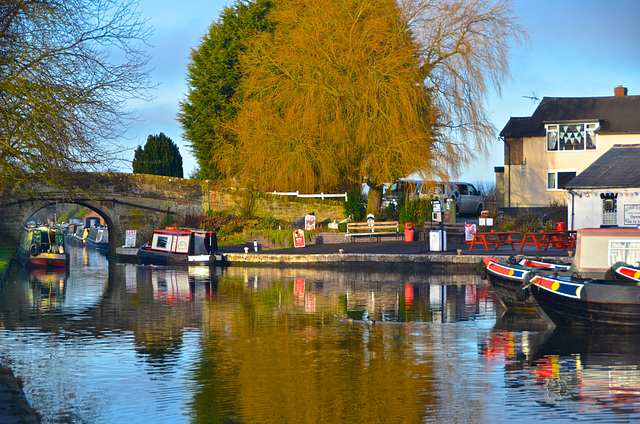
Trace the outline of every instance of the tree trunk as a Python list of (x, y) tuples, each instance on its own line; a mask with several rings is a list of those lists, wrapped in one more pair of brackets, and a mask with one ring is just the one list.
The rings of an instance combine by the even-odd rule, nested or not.
[(371, 187), (368, 193), (367, 210), (366, 209), (367, 215), (371, 213), (375, 215), (379, 215), (381, 211), (382, 185), (377, 187)]

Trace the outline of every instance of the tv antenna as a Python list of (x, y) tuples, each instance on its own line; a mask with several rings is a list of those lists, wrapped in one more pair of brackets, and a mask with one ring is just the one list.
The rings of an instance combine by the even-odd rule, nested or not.
[(527, 98), (531, 100), (533, 102), (531, 103), (536, 103), (540, 101), (540, 98), (537, 97), (534, 91), (533, 93), (532, 91), (531, 96), (522, 96), (523, 98)]

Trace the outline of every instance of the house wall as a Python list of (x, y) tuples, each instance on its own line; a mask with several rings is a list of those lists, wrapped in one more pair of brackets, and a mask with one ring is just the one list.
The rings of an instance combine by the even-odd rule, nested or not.
[(631, 189), (621, 189), (617, 188), (603, 189), (576, 190), (574, 195), (568, 193), (568, 205), (569, 229), (599, 228), (603, 222), (603, 200), (600, 196), (601, 193), (614, 193), (618, 195), (616, 199), (617, 210), (616, 217), (618, 227), (630, 227), (637, 228), (640, 224), (640, 187)]
[[(615, 144), (629, 144), (640, 143), (640, 134), (627, 135), (611, 134), (596, 134), (596, 150), (546, 152), (546, 137), (535, 137), (525, 138), (522, 144), (522, 159), (518, 156), (519, 160), (505, 165), (503, 174), (497, 173), (495, 178), (503, 180), (495, 184), (504, 186), (504, 207), (519, 208), (536, 208), (545, 207), (554, 202), (561, 203), (567, 203), (567, 194), (565, 190), (547, 190), (547, 171), (552, 170), (563, 172), (574, 172), (578, 175)], [(505, 158), (509, 158), (506, 151)]]

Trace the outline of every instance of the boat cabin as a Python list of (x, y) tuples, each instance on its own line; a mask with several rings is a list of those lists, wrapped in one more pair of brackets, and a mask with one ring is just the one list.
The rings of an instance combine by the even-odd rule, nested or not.
[(212, 242), (211, 232), (198, 231), (186, 229), (182, 229), (175, 227), (168, 227), (164, 230), (158, 230), (154, 231), (151, 246), (151, 250), (159, 250), (168, 252), (197, 255), (208, 255), (213, 251), (217, 250), (217, 241), (215, 241), (215, 249), (210, 250)]

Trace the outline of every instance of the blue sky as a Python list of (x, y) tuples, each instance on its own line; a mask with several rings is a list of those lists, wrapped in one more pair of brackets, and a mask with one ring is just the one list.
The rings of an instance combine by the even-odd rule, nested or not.
[[(503, 83), (501, 97), (493, 92), (488, 99), (488, 108), (492, 122), (499, 132), (511, 116), (530, 116), (538, 104), (524, 96), (571, 97), (612, 96), (614, 87), (621, 85), (627, 87), (629, 95), (640, 95), (640, 0), (514, 0), (513, 9), (530, 34), (530, 44), (513, 49), (511, 61), (511, 78)], [(140, 119), (129, 130), (124, 144), (132, 149), (124, 157), (131, 161), (136, 145), (144, 145), (148, 135), (163, 132), (178, 145), (183, 158), (185, 177), (189, 175), (195, 166), (195, 161), (182, 137), (182, 130), (176, 119), (180, 103), (186, 96), (186, 69), (191, 49), (198, 45), (211, 24), (217, 20), (224, 6), (234, 3), (230, 0), (188, 0), (180, 2), (164, 0), (140, 0), (140, 11), (154, 28), (150, 49), (153, 83), (158, 84), (153, 102), (131, 104), (137, 109)], [(471, 182), (495, 180), (494, 167), (504, 165), (503, 145), (497, 138), (490, 141), (488, 152), (466, 167), (458, 179)], [(121, 171), (129, 172), (130, 167)]]

